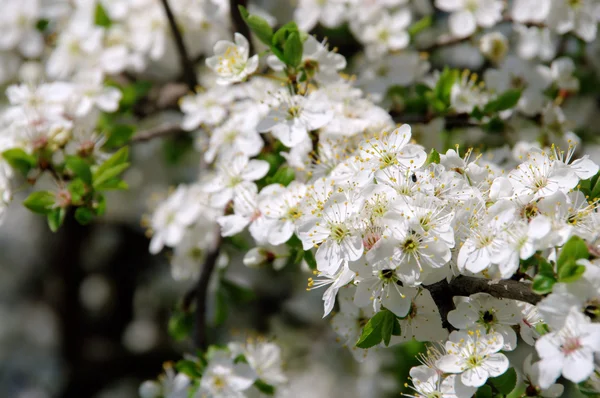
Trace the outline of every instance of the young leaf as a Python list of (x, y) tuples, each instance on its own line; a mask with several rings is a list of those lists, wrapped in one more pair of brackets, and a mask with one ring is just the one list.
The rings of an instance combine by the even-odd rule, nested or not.
[(413, 37), (422, 31), (428, 28), (432, 25), (433, 20), (431, 15), (427, 15), (408, 27), (408, 31), (409, 35)]
[(442, 111), (446, 109), (450, 104), (450, 94), (452, 87), (458, 78), (458, 70), (448, 69), (450, 68), (445, 68), (441, 74), (439, 79), (435, 87), (434, 92), (435, 100), (433, 104), (434, 107), (441, 108)]
[[(202, 375), (202, 367), (200, 363), (187, 359), (183, 359), (185, 360), (180, 360), (175, 364), (175, 368), (179, 373), (183, 373), (191, 378), (200, 378)], [(174, 337), (175, 340), (181, 340), (179, 339)]]
[(27, 153), (23, 150), (19, 148), (14, 148), (4, 151), (2, 154), (2, 156), (7, 163), (14, 169), (20, 171), (25, 177), (31, 169), (35, 167), (37, 162), (35, 157)]
[(304, 251), (304, 256), (303, 254), (304, 259), (308, 265), (310, 269), (315, 270), (317, 269), (317, 263), (315, 258), (311, 250), (306, 250), (308, 251)]
[(565, 283), (569, 283), (573, 282), (577, 280), (582, 276), (586, 269), (585, 265), (579, 265), (572, 261), (571, 261), (565, 265), (558, 270), (558, 281)]
[(535, 275), (532, 285), (532, 291), (538, 294), (546, 294), (551, 292), (553, 285), (557, 282), (556, 279), (541, 275)]
[(374, 346), (378, 344), (383, 340), (387, 346), (395, 329), (395, 323), (397, 323), (396, 317), (390, 310), (382, 309), (369, 320), (363, 329), (362, 334), (359, 340), (356, 344), (357, 347), (366, 349)]
[(108, 16), (104, 8), (100, 2), (98, 2), (96, 6), (94, 18), (94, 21), (95, 25), (102, 27), (107, 28), (111, 26), (112, 22)]
[(382, 323), (382, 338), (385, 345), (388, 346), (395, 329), (395, 324), (399, 324), (396, 317), (391, 311), (385, 311), (385, 316)]
[(266, 20), (257, 15), (253, 15), (249, 14), (247, 10), (243, 6), (239, 5), (238, 8), (243, 19), (246, 23), (252, 32), (264, 43), (269, 46), (271, 45), (272, 41), (273, 32), (271, 27)]
[(86, 161), (76, 156), (68, 156), (65, 163), (67, 168), (68, 169), (73, 172), (74, 175), (78, 177), (87, 184), (92, 184), (92, 175), (91, 171), (90, 166)]
[(23, 202), (24, 206), (33, 212), (40, 214), (49, 214), (52, 210), (55, 203), (55, 195), (48, 191), (38, 191), (30, 194)]
[(86, 207), (80, 207), (76, 209), (75, 214), (75, 218), (80, 225), (85, 225), (89, 224), (92, 220), (94, 216), (92, 210)]
[(252, 290), (247, 287), (234, 283), (226, 279), (222, 279), (220, 282), (221, 287), (227, 295), (233, 302), (242, 303), (246, 303), (251, 301), (256, 298), (256, 294)]
[(177, 309), (171, 316), (168, 322), (168, 332), (171, 337), (176, 341), (180, 341), (186, 339), (190, 335), (193, 328), (193, 313), (188, 313)]
[(267, 178), (266, 180), (268, 184), (272, 184), (276, 183), (284, 186), (288, 186), (295, 178), (295, 174), (294, 170), (290, 167), (286, 166), (283, 166), (278, 169), (273, 176)]
[(573, 262), (573, 263), (580, 259), (589, 259), (589, 253), (586, 244), (584, 240), (577, 236), (573, 236), (566, 242), (562, 249), (557, 261), (557, 265), (559, 272), (561, 268), (570, 263)]
[(364, 327), (361, 335), (359, 339), (356, 344), (356, 347), (366, 349), (374, 346), (378, 344), (382, 341), (383, 336), (381, 331), (383, 322), (385, 317), (385, 311), (380, 311), (373, 316), (367, 323)]
[(425, 166), (432, 163), (439, 164), (441, 160), (440, 155), (436, 150), (432, 148), (426, 160)]
[(63, 223), (66, 215), (66, 210), (63, 208), (56, 208), (47, 213), (47, 218), (48, 224), (52, 232), (56, 232), (60, 227)]
[[(107, 188), (103, 188), (103, 185), (112, 179), (116, 177), (126, 170), (129, 166), (129, 163), (123, 163), (107, 169), (106, 169), (100, 174), (94, 175), (94, 179), (93, 184), (94, 188), (100, 190)], [(108, 186), (114, 188), (114, 183)]]
[(517, 379), (517, 375), (515, 369), (511, 367), (503, 374), (497, 377), (491, 378), (489, 380), (499, 393), (507, 395), (511, 393), (514, 389), (516, 385)]
[(127, 144), (136, 131), (135, 126), (129, 125), (120, 124), (112, 127), (108, 133), (108, 137), (106, 141), (102, 147), (110, 149), (115, 148), (119, 148)]
[(538, 258), (538, 272), (535, 276), (533, 281), (532, 288), (533, 291), (538, 294), (546, 294), (551, 292), (553, 285), (557, 282), (554, 270), (552, 264), (543, 258)]
[(219, 326), (223, 324), (227, 320), (229, 311), (229, 307), (226, 293), (223, 289), (219, 288), (216, 292), (215, 297), (215, 305), (214, 326)]
[(271, 50), (282, 62), (287, 63), (284, 54), (284, 46), (286, 42), (288, 37), (293, 33), (298, 33), (299, 31), (296, 23), (292, 21), (288, 23), (283, 26), (273, 34), (271, 42)]
[(274, 395), (275, 391), (275, 389), (272, 385), (268, 384), (259, 378), (254, 384), (255, 387), (261, 392), (266, 395)]
[(521, 89), (510, 89), (503, 93), (493, 100), (487, 103), (482, 112), (486, 114), (498, 112), (505, 110), (510, 109), (516, 106), (521, 96)]
[(303, 49), (303, 44), (301, 40), (298, 32), (292, 32), (287, 38), (284, 45), (284, 56), (286, 64), (292, 67), (297, 67), (300, 63), (302, 59)]
[(71, 195), (71, 203), (76, 204), (80, 204), (87, 192), (85, 184), (79, 177), (69, 183), (67, 187), (68, 190)]
[(475, 398), (492, 398), (493, 394), (491, 386), (487, 385), (482, 385), (484, 386), (479, 387), (474, 397)]

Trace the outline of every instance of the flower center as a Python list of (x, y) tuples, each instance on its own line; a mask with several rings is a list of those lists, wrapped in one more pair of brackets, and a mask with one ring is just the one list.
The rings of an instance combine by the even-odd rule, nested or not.
[(188, 253), (188, 255), (191, 259), (200, 261), (201, 260), (203, 255), (203, 251), (202, 249), (198, 247), (193, 247)]
[(297, 206), (296, 206), (289, 208), (287, 213), (286, 215), (286, 219), (291, 220), (296, 220), (302, 216), (302, 213)]
[(402, 248), (403, 246), (404, 251), (409, 252), (413, 252), (417, 250), (418, 246), (418, 242), (412, 237), (410, 237), (404, 242)]
[(478, 355), (471, 355), (467, 360), (467, 364), (469, 367), (470, 368), (474, 368), (480, 366), (482, 362), (483, 358), (482, 356)]
[(380, 279), (387, 280), (389, 280), (393, 278), (394, 276), (394, 271), (391, 269), (385, 269), (380, 271), (380, 276), (379, 274)]
[(561, 350), (565, 355), (569, 355), (575, 352), (581, 348), (582, 346), (580, 341), (579, 338), (575, 337), (568, 337), (561, 346)]
[(596, 320), (600, 318), (600, 301), (597, 299), (593, 299), (589, 301), (585, 305), (584, 309), (584, 313), (589, 316), (592, 320), (592, 321)]
[(337, 243), (339, 243), (348, 235), (349, 231), (347, 227), (345, 225), (341, 224), (334, 224), (330, 226), (331, 236)]

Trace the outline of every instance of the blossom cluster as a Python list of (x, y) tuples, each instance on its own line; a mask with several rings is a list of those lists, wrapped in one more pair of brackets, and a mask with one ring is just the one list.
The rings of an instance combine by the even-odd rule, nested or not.
[[(195, 88), (196, 76), (178, 99), (177, 134), (189, 138), (201, 158), (196, 181), (178, 184), (145, 219), (152, 255), (168, 251), (172, 278), (178, 281), (198, 280), (217, 263), (219, 289), (225, 280), (221, 271), (238, 259), (247, 267), (281, 269), (298, 265), (309, 274), (307, 290), (323, 288), (323, 317), (331, 315), (331, 328), (359, 362), (375, 357), (386, 346), (416, 341), (431, 343), (421, 365), (409, 371), (414, 397), (468, 398), (487, 389), (506, 395), (517, 385), (507, 354), (519, 348), (531, 351), (520, 372), (529, 396), (557, 397), (564, 393), (558, 377), (580, 384), (598, 384), (600, 349), (600, 265), (599, 166), (587, 153), (586, 120), (573, 123), (573, 108), (595, 111), (597, 79), (593, 54), (600, 8), (595, 0), (432, 0), (299, 0), (291, 22), (282, 25), (261, 9), (235, 9), (225, 0), (97, 0), (53, 3), (12, 0), (0, 18), (0, 81), (6, 88), (7, 105), (0, 109), (0, 222), (21, 180), (33, 186), (49, 175), (52, 189), (34, 192), (23, 202), (30, 210), (45, 215), (52, 230), (58, 229), (70, 210), (81, 225), (105, 213), (104, 191), (127, 188), (120, 176), (129, 166), (127, 145), (141, 119), (156, 110), (140, 109), (152, 98), (141, 77), (172, 79), (199, 59), (206, 67)], [(141, 385), (141, 397), (242, 397), (258, 393), (286, 395), (280, 348), (275, 343), (250, 341), (245, 344), (232, 343), (167, 366), (162, 380)], [(355, 46), (348, 58), (328, 41), (308, 33), (314, 30), (353, 36)], [(453, 284), (485, 281), (485, 291), (453, 290)], [(456, 46), (454, 54), (444, 54), (444, 46)], [(242, 29), (233, 16), (239, 16), (249, 29)], [(467, 63), (475, 71), (457, 69)], [(468, 145), (452, 145), (455, 138)]]
[(231, 342), (225, 347), (210, 347), (205, 358), (196, 358), (191, 356), (175, 364), (169, 363), (164, 364), (165, 372), (157, 381), (146, 381), (140, 386), (139, 393), (142, 398), (157, 398), (164, 397), (171, 398), (204, 397), (208, 396), (216, 398), (242, 398), (250, 394), (255, 394), (265, 390), (268, 394), (275, 387), (285, 384), (287, 379), (282, 370), (281, 348), (274, 343), (262, 340), (250, 339), (244, 343)]
[[(128, 70), (143, 71), (151, 61), (161, 63), (164, 70), (176, 70), (177, 65), (166, 61), (175, 56), (169, 24), (160, 1), (151, 0), (117, 1), (106, 0), (67, 2), (46, 2), (39, 0), (9, 1), (0, 21), (0, 25), (5, 34), (0, 45), (0, 83), (8, 82), (17, 75), (27, 75), (29, 66), (42, 56), (46, 57), (43, 67), (50, 79), (66, 79), (78, 74), (81, 70), (98, 69), (107, 74), (116, 74)], [(229, 19), (229, 2), (216, 0), (196, 1), (171, 1), (171, 8), (185, 32), (185, 40), (193, 56), (208, 52), (217, 39), (228, 37)], [(45, 48), (50, 35), (54, 35), (51, 48)]]

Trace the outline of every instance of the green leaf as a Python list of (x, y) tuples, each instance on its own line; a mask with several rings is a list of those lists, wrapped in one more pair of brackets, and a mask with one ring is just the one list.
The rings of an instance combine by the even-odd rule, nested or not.
[(459, 75), (458, 70), (451, 69), (445, 68), (440, 75), (439, 79), (434, 89), (433, 94), (436, 100), (432, 105), (436, 108), (440, 108), (441, 111), (445, 110), (450, 104), (450, 95), (452, 87), (457, 80)]
[(304, 253), (303, 257), (306, 262), (311, 270), (316, 270), (317, 268), (317, 263), (315, 258), (314, 255), (311, 250), (306, 250), (308, 251), (304, 251)]
[(182, 373), (194, 379), (200, 378), (202, 375), (202, 367), (200, 363), (192, 360), (185, 359), (183, 360), (179, 360), (175, 365), (175, 369), (180, 373)]
[(55, 208), (47, 214), (47, 221), (50, 228), (52, 232), (56, 232), (60, 227), (63, 223), (66, 215), (66, 209), (62, 208)]
[(562, 249), (557, 262), (558, 280), (561, 282), (569, 283), (577, 280), (582, 276), (585, 271), (586, 267), (582, 265), (577, 264), (577, 261), (581, 259), (589, 259), (589, 253), (585, 241), (577, 236), (572, 236), (565, 244)]
[(46, 191), (37, 191), (30, 194), (23, 202), (24, 206), (33, 212), (40, 214), (49, 214), (52, 210), (55, 203), (55, 196), (52, 192)]
[(92, 220), (94, 216), (92, 210), (86, 207), (80, 207), (76, 209), (74, 216), (77, 221), (80, 225), (85, 225), (89, 224)]
[(538, 270), (533, 280), (532, 289), (535, 293), (540, 294), (546, 294), (551, 292), (553, 285), (557, 282), (556, 277), (553, 266), (545, 259), (540, 256), (537, 260)]
[(385, 345), (386, 346), (390, 345), (389, 344), (395, 328), (395, 324), (398, 324), (397, 318), (393, 313), (389, 311), (385, 311), (386, 313), (382, 323), (382, 338)]
[(491, 386), (487, 385), (482, 385), (484, 386), (479, 387), (474, 397), (477, 398), (492, 398), (493, 396), (492, 390)]
[(95, 25), (100, 26), (106, 28), (110, 27), (112, 23), (106, 12), (106, 11), (100, 2), (98, 2), (96, 6), (94, 18), (94, 21)]
[(47, 19), (39, 19), (36, 24), (36, 29), (41, 32), (44, 32), (47, 28), (49, 25), (50, 21)]
[(77, 178), (69, 183), (67, 187), (68, 190), (71, 195), (71, 204), (80, 204), (87, 192), (86, 185), (81, 179)]
[(275, 173), (274, 175), (266, 179), (267, 184), (272, 184), (276, 183), (280, 184), (284, 186), (288, 186), (295, 178), (295, 174), (294, 170), (290, 167), (286, 166), (281, 166)]
[(505, 110), (510, 109), (516, 106), (521, 96), (521, 89), (510, 89), (503, 93), (493, 100), (487, 103), (482, 112), (486, 114), (498, 112)]
[(553, 285), (558, 281), (553, 277), (551, 278), (546, 276), (540, 275), (536, 275), (533, 280), (532, 287), (532, 291), (538, 294), (546, 294), (551, 292)]
[(303, 48), (303, 44), (301, 40), (298, 32), (292, 32), (286, 40), (284, 46), (284, 56), (286, 64), (295, 68), (300, 64), (302, 60)]
[(426, 160), (425, 166), (432, 163), (439, 164), (441, 160), (440, 155), (436, 150), (432, 148)]
[(569, 262), (569, 263), (560, 268), (558, 272), (558, 281), (565, 283), (570, 283), (575, 281), (581, 278), (586, 269), (585, 265), (579, 265), (573, 262)]
[(112, 127), (109, 132), (107, 132), (108, 137), (106, 141), (103, 146), (103, 148), (113, 149), (114, 148), (119, 148), (125, 145), (130, 141), (136, 130), (134, 125), (126, 125), (120, 124)]
[(408, 28), (408, 32), (411, 37), (413, 37), (422, 31), (428, 28), (432, 25), (433, 20), (430, 14), (422, 18), (410, 26)]
[(86, 161), (79, 157), (75, 156), (68, 156), (65, 163), (67, 168), (68, 169), (73, 172), (74, 175), (78, 177), (87, 184), (92, 184), (92, 175), (90, 165)]
[(129, 188), (128, 184), (124, 181), (118, 178), (112, 178), (108, 180), (99, 185), (96, 185), (96, 189), (99, 190), (105, 191), (110, 190), (125, 190)]
[(215, 296), (215, 305), (214, 326), (219, 326), (223, 324), (227, 320), (229, 311), (229, 306), (227, 300), (227, 296), (223, 289), (217, 289)]
[(397, 323), (396, 316), (388, 310), (382, 309), (369, 320), (363, 329), (362, 333), (356, 345), (357, 347), (365, 349), (372, 347), (378, 344), (383, 340), (386, 345), (388, 345), (395, 328), (393, 323)]
[(269, 395), (274, 395), (275, 391), (275, 389), (276, 388), (260, 379), (258, 379), (254, 384), (254, 385), (258, 390), (264, 394)]
[(27, 176), (28, 172), (37, 165), (37, 161), (35, 157), (27, 153), (23, 150), (19, 148), (14, 148), (4, 151), (2, 154), (2, 156), (7, 163), (14, 169), (19, 171), (25, 176)]
[(356, 344), (357, 347), (366, 349), (374, 346), (378, 344), (382, 341), (383, 336), (381, 330), (385, 315), (384, 311), (380, 311), (373, 316), (367, 323), (364, 327), (361, 335), (359, 339)]
[(489, 380), (499, 393), (507, 395), (512, 392), (516, 386), (517, 380), (517, 375), (515, 369), (511, 367), (503, 374), (497, 377), (491, 378)]
[(252, 290), (247, 287), (236, 284), (226, 279), (222, 279), (220, 282), (220, 286), (231, 300), (238, 303), (246, 303), (256, 299), (256, 294)]
[[(98, 175), (94, 176), (93, 187), (98, 190), (113, 189), (120, 189), (119, 183), (115, 186), (114, 180), (113, 182), (110, 181), (125, 171), (129, 167), (129, 163), (123, 163), (110, 168), (103, 171), (103, 173)], [(128, 187), (125, 184), (124, 188)]]
[(94, 203), (92, 203), (92, 209), (95, 213), (96, 216), (101, 216), (105, 213), (106, 207), (106, 200), (103, 194), (98, 194)]
[(271, 42), (271, 51), (283, 62), (287, 64), (286, 59), (284, 55), (284, 46), (286, 42), (288, 37), (293, 33), (300, 33), (296, 24), (294, 21), (288, 23), (283, 26), (273, 34)]
[(239, 5), (238, 8), (243, 19), (246, 23), (252, 32), (264, 43), (269, 46), (271, 45), (272, 41), (273, 31), (271, 27), (266, 20), (257, 15), (253, 15), (249, 14), (247, 10), (243, 6)]
[(191, 152), (193, 148), (193, 144), (194, 140), (190, 134), (179, 134), (176, 136), (170, 137), (164, 140), (162, 148), (163, 154), (165, 159), (168, 164), (173, 165), (178, 164), (187, 154)]
[(98, 167), (94, 173), (94, 180), (98, 177), (96, 176), (103, 174), (107, 170), (113, 167), (128, 162), (128, 147), (123, 147), (112, 155), (111, 157)]
[(400, 324), (397, 320), (393, 325), (392, 335), (395, 336), (400, 336), (401, 334), (401, 329)]
[(577, 384), (577, 387), (580, 393), (581, 393), (587, 397), (592, 397), (597, 398), (599, 395), (599, 391), (597, 386), (594, 386), (594, 381), (593, 383), (594, 378), (591, 378), (588, 380)]
[[(97, 168), (93, 174), (93, 186), (97, 189), (103, 189), (102, 185), (122, 173), (130, 165), (127, 163), (128, 157), (128, 147), (123, 147), (115, 153), (101, 165)], [(109, 186), (113, 187), (113, 183)]]
[(168, 332), (171, 337), (176, 341), (180, 341), (185, 339), (189, 337), (193, 329), (194, 321), (193, 313), (188, 313), (180, 310), (176, 310), (171, 316), (168, 323)]
[(577, 236), (573, 236), (566, 242), (561, 251), (557, 261), (557, 267), (560, 274), (560, 269), (570, 263), (574, 263), (580, 259), (589, 259), (589, 253), (586, 244), (584, 240)]

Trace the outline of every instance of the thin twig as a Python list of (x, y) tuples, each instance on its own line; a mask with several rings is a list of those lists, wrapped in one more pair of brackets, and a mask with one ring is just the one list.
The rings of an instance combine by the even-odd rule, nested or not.
[(443, 47), (451, 46), (471, 40), (473, 36), (460, 37), (456, 37), (448, 36), (438, 40), (432, 44), (424, 48), (420, 48), (419, 51), (424, 52), (432, 52)]
[(190, 59), (181, 34), (174, 16), (167, 0), (161, 0), (173, 35), (179, 56), (181, 66), (184, 80), (188, 86), (189, 89), (193, 91), (198, 84), (193, 65)]
[(137, 133), (131, 140), (132, 143), (149, 141), (155, 138), (157, 138), (174, 135), (178, 135), (187, 132), (183, 130), (179, 124), (166, 124), (160, 126)]
[(208, 341), (206, 333), (206, 329), (207, 321), (206, 317), (207, 309), (207, 296), (210, 279), (216, 266), (217, 259), (220, 253), (221, 243), (220, 231), (218, 231), (219, 237), (215, 247), (206, 257), (202, 270), (195, 289), (196, 296), (195, 327), (194, 340), (197, 347), (198, 348), (205, 351), (208, 346)]

